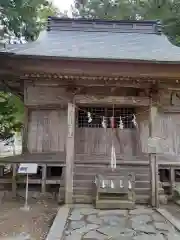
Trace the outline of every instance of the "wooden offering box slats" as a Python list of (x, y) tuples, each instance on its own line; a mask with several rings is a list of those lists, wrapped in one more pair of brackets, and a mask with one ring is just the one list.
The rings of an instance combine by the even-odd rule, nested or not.
[(134, 174), (126, 174), (128, 175), (120, 176), (114, 176), (108, 175), (110, 176), (101, 175), (97, 175), (95, 178), (95, 182), (94, 186), (95, 190), (95, 204), (96, 208), (105, 209), (114, 209), (118, 208), (123, 209), (130, 209), (134, 208), (135, 204), (135, 191), (134, 193), (135, 185), (135, 178)]

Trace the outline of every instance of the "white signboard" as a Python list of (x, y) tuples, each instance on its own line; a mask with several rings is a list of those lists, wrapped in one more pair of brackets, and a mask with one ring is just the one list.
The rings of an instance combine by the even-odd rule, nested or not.
[(28, 202), (28, 186), (29, 178), (29, 174), (36, 174), (37, 172), (38, 164), (30, 163), (22, 163), (24, 164), (20, 164), (18, 171), (19, 174), (25, 174), (27, 175), (26, 184), (26, 189), (25, 200), (25, 204), (23, 208), (23, 210), (28, 211), (29, 211), (30, 207), (29, 209)]
[(37, 172), (38, 164), (32, 163), (22, 163), (24, 164), (20, 164), (18, 171), (19, 174), (37, 174)]

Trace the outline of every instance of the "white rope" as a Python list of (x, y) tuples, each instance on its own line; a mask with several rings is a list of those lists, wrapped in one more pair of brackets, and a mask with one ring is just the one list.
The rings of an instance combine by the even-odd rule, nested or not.
[(91, 123), (92, 121), (91, 113), (89, 112), (87, 113), (88, 119), (88, 123)]
[(133, 116), (133, 117), (132, 121), (135, 127), (138, 127), (138, 125), (136, 121), (136, 117), (134, 113)]
[(103, 128), (107, 128), (107, 124), (106, 117), (103, 116), (102, 125)]
[(103, 179), (102, 181), (102, 187), (104, 190), (105, 187), (105, 183)]
[(124, 181), (120, 180), (120, 188), (123, 188), (123, 182)]
[(121, 117), (120, 115), (119, 129), (122, 129), (120, 130), (124, 129), (124, 125)]
[(112, 142), (111, 155), (111, 168), (112, 170), (116, 169), (116, 156), (115, 149), (113, 144)]
[(132, 185), (130, 179), (128, 182), (128, 188), (131, 189), (132, 189)]
[(114, 188), (114, 184), (112, 180), (111, 181), (111, 188), (113, 189)]

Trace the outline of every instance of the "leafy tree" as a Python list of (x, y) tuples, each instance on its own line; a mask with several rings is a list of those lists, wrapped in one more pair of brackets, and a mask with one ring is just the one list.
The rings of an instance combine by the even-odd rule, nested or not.
[(28, 40), (34, 40), (38, 37), (39, 33), (45, 25), (48, 16), (53, 15), (58, 15), (59, 13), (58, 9), (56, 9), (53, 5), (53, 4), (46, 0), (0, 0), (0, 10), (1, 12), (0, 16), (1, 26), (3, 26), (1, 30), (1, 35), (3, 39), (5, 35), (10, 36), (14, 34), (15, 36), (19, 37), (23, 36)]
[[(20, 115), (17, 115), (18, 111), (17, 107), (15, 106), (20, 106), (21, 102), (18, 103), (18, 100), (16, 97), (8, 93), (0, 92), (0, 139), (2, 140), (6, 140), (10, 138), (14, 135), (14, 132), (18, 131), (21, 129), (22, 125), (22, 120)], [(14, 99), (17, 103), (15, 104), (13, 103)]]
[[(57, 15), (60, 13), (49, 1), (43, 0), (0, 0), (0, 37), (1, 43), (10, 42), (11, 37), (16, 37), (17, 40), (23, 37), (28, 41), (31, 40), (35, 40), (38, 36), (41, 30), (45, 27), (48, 16)], [(0, 92), (0, 140), (10, 139), (16, 131), (20, 131), (22, 124), (23, 120), (24, 110), (23, 102), (16, 96), (6, 92)]]
[(155, 20), (161, 20), (163, 25), (164, 32), (175, 45), (180, 45), (180, 0), (158, 0), (160, 1), (154, 0), (75, 0), (75, 8), (73, 12), (73, 16), (79, 16), (87, 18), (113, 19), (120, 20), (136, 19)]

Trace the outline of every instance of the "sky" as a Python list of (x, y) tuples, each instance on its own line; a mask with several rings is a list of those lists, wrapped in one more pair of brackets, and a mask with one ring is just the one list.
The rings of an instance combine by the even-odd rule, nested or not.
[(62, 12), (68, 10), (66, 11), (70, 12), (71, 6), (73, 4), (74, 0), (51, 0), (54, 4), (55, 6), (59, 8), (60, 12), (61, 10)]

